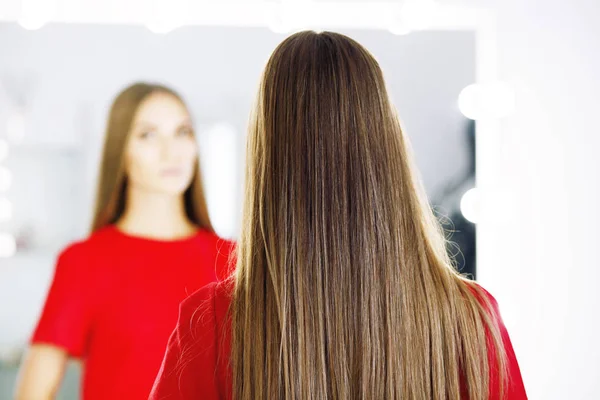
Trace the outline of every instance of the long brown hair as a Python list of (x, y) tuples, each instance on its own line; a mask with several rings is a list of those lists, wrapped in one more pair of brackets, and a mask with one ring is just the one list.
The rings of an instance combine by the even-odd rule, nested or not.
[[(504, 355), (498, 328), (487, 309), (486, 299), (478, 287), (457, 274), (447, 255), (443, 236), (414, 173), (409, 147), (388, 97), (379, 64), (360, 44), (338, 33), (300, 32), (281, 42), (266, 65), (249, 134), (243, 226), (240, 240), (234, 293), (230, 310), (232, 321), (232, 367), (233, 399), (458, 399), (463, 391), (473, 400), (488, 398), (490, 368), (503, 372)], [(500, 356), (498, 366), (488, 364), (488, 346)], [(492, 343), (486, 343), (486, 329), (491, 333)]]
[[(124, 158), (126, 147), (135, 115), (141, 103), (150, 95), (156, 93), (164, 93), (174, 96), (185, 106), (185, 103), (180, 95), (173, 90), (162, 85), (145, 83), (135, 83), (125, 89), (117, 96), (112, 105), (109, 115), (101, 164), (100, 168), (95, 211), (91, 228), (92, 232), (117, 221), (122, 215), (126, 208), (127, 178), (124, 163)], [(207, 230), (213, 231), (209, 216), (203, 188), (200, 170), (199, 161), (191, 184), (184, 193), (185, 210), (190, 221)]]

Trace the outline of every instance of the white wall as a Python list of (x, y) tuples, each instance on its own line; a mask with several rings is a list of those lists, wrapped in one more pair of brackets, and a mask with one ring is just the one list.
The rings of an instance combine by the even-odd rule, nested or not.
[(480, 264), (481, 279), (499, 299), (513, 338), (530, 398), (548, 400), (584, 400), (600, 398), (600, 257), (598, 252), (600, 216), (598, 209), (600, 202), (600, 132), (598, 118), (600, 107), (600, 3), (595, 0), (558, 1), (554, 0), (447, 0), (443, 3), (467, 4), (496, 10), (498, 19), (498, 63), (500, 78), (514, 84), (517, 90), (517, 113), (503, 122), (498, 137), (479, 137), (484, 143), (478, 156), (482, 165), (490, 174), (485, 184), (491, 196), (480, 232), (481, 255)]

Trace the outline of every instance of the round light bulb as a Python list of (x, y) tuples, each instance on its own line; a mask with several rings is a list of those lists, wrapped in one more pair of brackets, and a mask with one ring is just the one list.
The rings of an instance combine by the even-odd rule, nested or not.
[(152, 32), (156, 34), (166, 34), (182, 26), (187, 16), (185, 1), (179, 0), (149, 0), (146, 2), (147, 6), (146, 27)]
[(7, 221), (11, 219), (13, 214), (13, 211), (12, 204), (8, 199), (4, 198), (0, 198), (0, 222)]
[(7, 233), (0, 233), (0, 258), (10, 258), (16, 254), (17, 247), (15, 237)]
[(0, 139), (0, 162), (6, 159), (8, 155), (9, 150), (9, 146), (7, 141), (3, 139)]
[(391, 20), (389, 26), (389, 31), (394, 34), (399, 35), (404, 35), (417, 30), (423, 30), (428, 28), (432, 25), (433, 18), (437, 5), (434, 0), (405, 0), (399, 9), (393, 10), (391, 12)]
[(474, 120), (495, 119), (499, 119), (507, 116), (514, 112), (515, 106), (515, 94), (513, 90), (509, 85), (499, 82), (494, 83), (474, 84), (468, 86), (461, 91), (458, 100), (458, 105), (461, 112), (468, 118)]
[(12, 175), (11, 171), (7, 168), (3, 166), (0, 166), (0, 192), (5, 192), (9, 190), (12, 184)]
[(25, 17), (18, 19), (18, 24), (23, 28), (27, 30), (38, 30), (45, 26), (48, 21), (44, 18), (38, 17)]
[(479, 209), (480, 205), (479, 198), (479, 193), (477, 188), (472, 188), (465, 193), (462, 198), (460, 204), (461, 213), (463, 214), (464, 218), (473, 223), (477, 223), (479, 216)]
[(281, 0), (283, 2), (273, 4), (269, 11), (267, 23), (270, 30), (277, 34), (286, 34), (291, 33), (292, 29), (290, 25), (290, 16), (287, 4)]
[(150, 31), (156, 34), (166, 34), (174, 30), (175, 26), (172, 24), (167, 23), (163, 21), (153, 21), (155, 22), (148, 23), (146, 26)]
[(14, 143), (20, 143), (24, 139), (26, 127), (26, 123), (24, 114), (20, 112), (13, 112), (8, 118), (6, 124), (6, 132), (8, 139)]
[(393, 21), (390, 25), (389, 29), (390, 33), (394, 34), (395, 35), (406, 35), (411, 33), (412, 32), (410, 27), (406, 20), (402, 18)]

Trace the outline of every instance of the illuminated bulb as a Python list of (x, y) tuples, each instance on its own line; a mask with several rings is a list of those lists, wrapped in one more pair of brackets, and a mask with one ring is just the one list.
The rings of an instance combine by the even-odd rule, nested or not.
[(473, 223), (477, 223), (479, 215), (479, 193), (477, 188), (472, 188), (465, 193), (462, 198), (460, 204), (460, 208), (464, 218)]
[(152, 32), (156, 34), (165, 34), (170, 32), (174, 30), (176, 27), (175, 25), (167, 23), (164, 21), (155, 21), (147, 24), (146, 27)]
[(423, 30), (429, 28), (431, 25), (433, 20), (433, 16), (436, 10), (436, 3), (432, 0), (406, 0), (398, 12), (392, 14), (392, 20), (389, 26), (389, 31), (394, 34), (399, 35), (404, 35), (416, 30)]
[(23, 139), (25, 135), (25, 116), (20, 112), (15, 112), (10, 115), (7, 120), (6, 125), (6, 133), (9, 140), (15, 143), (20, 143)]
[(24, 17), (26, 18), (22, 18), (18, 19), (18, 24), (23, 28), (27, 30), (36, 30), (40, 29), (48, 22), (46, 19), (39, 17), (35, 18), (29, 17)]
[(9, 258), (15, 255), (17, 249), (16, 242), (15, 238), (11, 235), (7, 233), (0, 233), (0, 258)]
[(411, 33), (411, 31), (407, 24), (406, 24), (399, 22), (401, 23), (396, 23), (392, 25), (389, 29), (390, 32), (395, 35), (406, 35), (410, 33)]
[(286, 24), (283, 21), (279, 16), (279, 18), (275, 18), (269, 22), (269, 28), (273, 33), (280, 34), (287, 34), (291, 32), (291, 28)]
[(291, 32), (291, 28), (287, 25), (283, 19), (283, 15), (280, 14), (282, 13), (276, 13), (270, 18), (269, 23), (269, 28), (271, 32), (279, 34), (284, 35)]
[(13, 214), (12, 204), (8, 199), (4, 198), (0, 198), (0, 222), (7, 221), (11, 219)]
[(4, 160), (8, 156), (9, 146), (7, 141), (3, 139), (0, 139), (0, 162)]
[(181, 0), (155, 0), (150, 2), (150, 6), (148, 22), (145, 26), (152, 32), (158, 34), (166, 34), (182, 26), (182, 22), (185, 16), (185, 12), (184, 5)]
[(12, 183), (12, 174), (10, 170), (5, 167), (1, 166), (0, 167), (0, 192), (5, 192), (9, 190)]
[(267, 25), (272, 32), (279, 34), (288, 34), (303, 28), (306, 22), (303, 17), (298, 6), (305, 7), (308, 0), (280, 0), (269, 7), (268, 14)]
[(46, 23), (50, 21), (53, 11), (55, 5), (53, 0), (21, 0), (21, 14), (18, 20), (19, 25), (25, 29), (30, 30), (37, 30), (43, 27)]
[(515, 94), (513, 90), (509, 85), (499, 82), (493, 82), (495, 83), (476, 84), (469, 85), (461, 91), (458, 100), (458, 106), (463, 115), (472, 120), (497, 119), (505, 117), (514, 112), (515, 106)]

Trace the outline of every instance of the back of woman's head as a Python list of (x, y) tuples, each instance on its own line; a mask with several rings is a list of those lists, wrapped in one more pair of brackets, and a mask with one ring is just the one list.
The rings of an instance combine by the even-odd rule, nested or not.
[(378, 63), (360, 44), (341, 34), (304, 32), (291, 36), (278, 46), (268, 62), (262, 78), (248, 142), (245, 209), (232, 312), (233, 395), (237, 399), (275, 398), (296, 399), (443, 399), (460, 397), (461, 385), (466, 384), (471, 399), (485, 399), (488, 383), (485, 326), (497, 333), (470, 285), (455, 273), (446, 255), (444, 241), (413, 172), (408, 145), (389, 99)]

